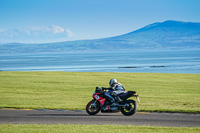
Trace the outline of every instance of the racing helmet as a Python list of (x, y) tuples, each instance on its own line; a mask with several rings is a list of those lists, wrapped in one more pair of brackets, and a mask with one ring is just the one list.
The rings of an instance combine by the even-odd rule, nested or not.
[(111, 79), (109, 82), (110, 87), (115, 83), (117, 83), (117, 80), (115, 79)]

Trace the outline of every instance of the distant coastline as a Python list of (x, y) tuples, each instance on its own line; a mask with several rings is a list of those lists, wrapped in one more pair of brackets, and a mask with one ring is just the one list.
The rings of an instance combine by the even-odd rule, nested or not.
[(190, 22), (185, 22), (168, 20), (168, 21), (158, 23), (154, 23), (132, 32), (125, 34), (113, 37), (99, 39), (87, 40), (83, 40), (69, 41), (63, 42), (34, 44), (14, 43), (0, 44), (0, 54), (15, 53), (37, 53), (68, 52), (72, 52), (103, 51), (119, 51), (132, 50), (133, 53), (135, 51), (148, 50), (191, 50), (200, 49), (200, 38), (199, 34), (200, 28), (200, 23)]

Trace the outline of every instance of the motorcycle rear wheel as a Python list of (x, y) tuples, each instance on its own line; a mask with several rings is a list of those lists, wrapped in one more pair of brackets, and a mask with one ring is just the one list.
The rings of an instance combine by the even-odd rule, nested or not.
[[(86, 111), (89, 115), (94, 115), (97, 114), (100, 111), (100, 105), (99, 102), (95, 100), (93, 100), (88, 103), (86, 107)], [(96, 103), (95, 102), (96, 102)], [(95, 103), (95, 104), (94, 104)]]
[(121, 113), (126, 116), (129, 116), (135, 114), (137, 109), (137, 103), (133, 100), (127, 100), (123, 103), (127, 104), (127, 106), (121, 108)]

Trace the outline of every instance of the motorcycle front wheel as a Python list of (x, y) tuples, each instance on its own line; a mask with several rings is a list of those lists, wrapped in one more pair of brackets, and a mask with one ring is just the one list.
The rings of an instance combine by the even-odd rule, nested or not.
[(97, 100), (93, 100), (89, 102), (86, 107), (86, 111), (89, 115), (93, 115), (97, 114), (100, 110), (100, 105), (98, 101)]
[(137, 103), (133, 100), (127, 100), (124, 102), (126, 105), (126, 106), (121, 108), (121, 113), (126, 116), (129, 116), (135, 114), (137, 109)]

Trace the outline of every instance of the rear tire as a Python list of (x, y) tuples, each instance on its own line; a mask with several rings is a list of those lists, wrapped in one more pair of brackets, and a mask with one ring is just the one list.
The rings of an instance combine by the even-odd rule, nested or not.
[(135, 114), (137, 109), (137, 103), (133, 100), (127, 100), (123, 103), (127, 104), (127, 106), (121, 108), (121, 111), (123, 115), (128, 116)]
[[(97, 114), (100, 111), (100, 105), (99, 102), (95, 100), (93, 100), (88, 103), (86, 107), (86, 111), (89, 115), (94, 115)], [(95, 102), (96, 102), (96, 103)], [(94, 104), (95, 103), (95, 104)]]

